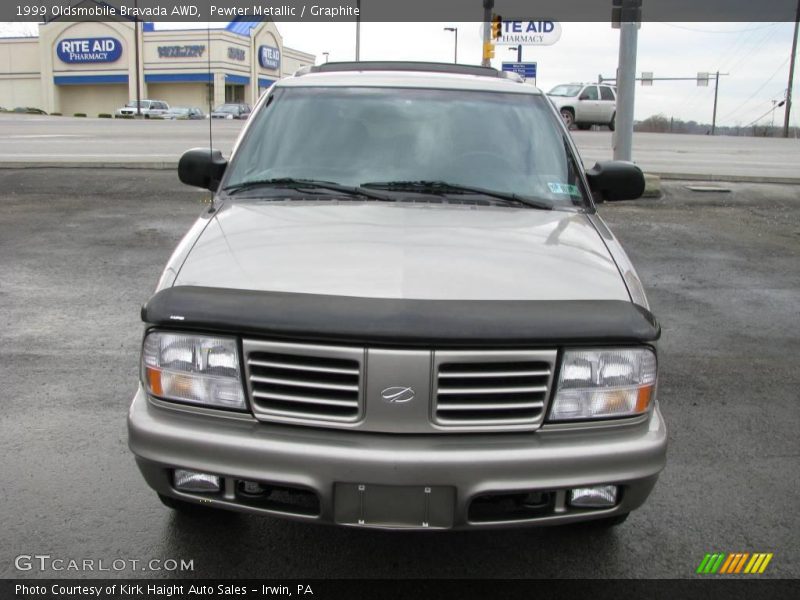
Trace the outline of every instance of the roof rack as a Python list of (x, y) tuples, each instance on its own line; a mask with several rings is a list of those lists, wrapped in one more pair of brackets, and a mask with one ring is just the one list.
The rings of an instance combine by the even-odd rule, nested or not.
[(318, 65), (307, 65), (297, 70), (294, 75), (298, 77), (312, 73), (359, 71), (410, 71), (444, 73), (502, 78), (522, 81), (516, 73), (499, 71), (493, 68), (473, 65), (426, 62), (400, 61), (361, 61), (359, 62), (331, 62)]

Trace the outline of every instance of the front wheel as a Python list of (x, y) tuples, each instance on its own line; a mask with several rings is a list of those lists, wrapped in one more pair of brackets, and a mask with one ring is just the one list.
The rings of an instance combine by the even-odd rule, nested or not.
[(562, 109), (560, 112), (565, 125), (569, 130), (574, 124), (575, 118), (572, 109)]
[(611, 120), (608, 125), (610, 131), (615, 131), (615, 123), (616, 115), (615, 112), (613, 116), (612, 116)]

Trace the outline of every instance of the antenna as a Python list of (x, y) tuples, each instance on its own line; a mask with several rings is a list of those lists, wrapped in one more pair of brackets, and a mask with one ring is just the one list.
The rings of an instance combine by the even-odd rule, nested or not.
[(213, 146), (212, 123), (213, 119), (211, 114), (213, 110), (214, 80), (211, 65), (211, 45), (210, 22), (207, 22), (207, 46), (206, 50), (207, 58), (208, 78), (209, 82), (208, 87), (208, 100), (209, 110), (208, 114), (209, 130), (209, 147), (210, 157), (213, 157)]

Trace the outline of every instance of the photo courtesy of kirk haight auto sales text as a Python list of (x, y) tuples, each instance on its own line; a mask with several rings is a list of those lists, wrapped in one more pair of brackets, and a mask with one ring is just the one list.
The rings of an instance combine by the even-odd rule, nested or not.
[(264, 596), (275, 595), (282, 595), (289, 596), (295, 593), (299, 596), (314, 595), (312, 586), (304, 584), (296, 584), (295, 590), (285, 585), (272, 585), (262, 584), (257, 588), (225, 584), (209, 585), (192, 585), (170, 584), (166, 585), (148, 584), (74, 585), (63, 584), (41, 585), (35, 585), (15, 584), (15, 593), (16, 597), (33, 596), (44, 596), (48, 594), (55, 596), (75, 596), (100, 597), (113, 595), (137, 597), (142, 595), (164, 597), (170, 597), (187, 595), (208, 596), (222, 596), (245, 595), (251, 592), (255, 594), (259, 593)]

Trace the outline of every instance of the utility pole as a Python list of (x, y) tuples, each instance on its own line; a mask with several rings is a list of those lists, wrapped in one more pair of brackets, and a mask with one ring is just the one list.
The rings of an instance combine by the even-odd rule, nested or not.
[(789, 137), (789, 130), (790, 116), (792, 101), (793, 78), (794, 74), (798, 40), (798, 30), (800, 26), (800, 0), (798, 0), (795, 22), (794, 34), (791, 54), (787, 92), (786, 96), (783, 135), (784, 139)]
[(357, 63), (360, 59), (360, 21), (361, 5), (361, 1), (357, 0), (357, 9), (358, 13), (356, 17), (356, 36), (355, 55), (355, 59)]
[(632, 142), (633, 130), (638, 30), (641, 17), (641, 0), (616, 0), (620, 8), (620, 37), (618, 67), (616, 80), (617, 86), (617, 101), (616, 124), (613, 141), (613, 154), (614, 160), (632, 161)]
[(712, 121), (711, 136), (715, 135), (716, 123), (717, 112), (718, 96), (719, 80), (720, 74), (717, 70), (715, 81), (715, 88), (714, 103)]
[[(491, 41), (491, 27), (492, 11), (494, 7), (494, 0), (483, 0), (484, 13), (483, 36), (483, 47)], [(490, 59), (486, 57), (483, 57), (481, 65), (485, 67), (490, 67), (491, 63)]]

